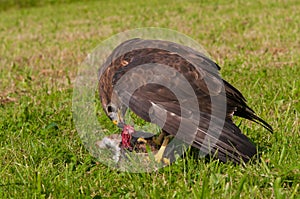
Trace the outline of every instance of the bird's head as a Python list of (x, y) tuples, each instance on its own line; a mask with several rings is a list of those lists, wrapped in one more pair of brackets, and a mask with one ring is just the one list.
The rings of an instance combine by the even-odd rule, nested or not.
[(124, 115), (122, 111), (122, 107), (116, 105), (112, 103), (111, 103), (106, 106), (106, 111), (108, 116), (112, 121), (114, 124), (121, 128), (123, 128), (124, 124)]
[(125, 123), (124, 118), (127, 109), (126, 105), (123, 104), (116, 95), (113, 94), (111, 98), (111, 101), (106, 105), (104, 105), (104, 108), (108, 117), (109, 117), (114, 124), (121, 128), (123, 128)]

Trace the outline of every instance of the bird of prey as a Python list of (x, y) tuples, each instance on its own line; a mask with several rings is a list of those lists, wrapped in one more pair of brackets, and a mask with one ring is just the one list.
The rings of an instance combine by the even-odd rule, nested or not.
[[(115, 48), (104, 64), (99, 70), (99, 82), (98, 86), (101, 103), (105, 112), (114, 123), (122, 127), (127, 124), (124, 120), (124, 114), (128, 108), (145, 121), (155, 123), (162, 127), (162, 135), (171, 135), (176, 136), (176, 132), (183, 126), (184, 132), (194, 132), (194, 134), (182, 134), (178, 137), (184, 141), (187, 136), (187, 143), (207, 154), (208, 153), (213, 155), (223, 162), (232, 161), (235, 163), (248, 162), (257, 152), (256, 147), (241, 131), (233, 122), (232, 117), (235, 115), (255, 122), (260, 124), (268, 130), (272, 132), (272, 127), (266, 122), (255, 114), (255, 112), (246, 104), (246, 100), (240, 92), (228, 82), (222, 79), (219, 73), (220, 68), (217, 64), (202, 53), (183, 45), (168, 41), (158, 40), (147, 40), (136, 38), (124, 42)], [(191, 87), (196, 98), (196, 105), (188, 105), (194, 103), (191, 94), (186, 89)], [(169, 67), (172, 71), (156, 70), (155, 66), (164, 66)], [(190, 87), (182, 86), (182, 81), (179, 76), (183, 76), (188, 83)], [(125, 90), (131, 90), (129, 97)], [(164, 86), (161, 82), (165, 82), (169, 87)], [(184, 99), (178, 99), (177, 93)], [(185, 104), (183, 109), (180, 100)], [(126, 104), (122, 98), (129, 102)], [(160, 83), (155, 83), (158, 78)], [(119, 87), (119, 91), (114, 91)], [(161, 120), (165, 121), (161, 125)], [(175, 93), (172, 88), (176, 89)], [(195, 111), (195, 106), (198, 111)]]

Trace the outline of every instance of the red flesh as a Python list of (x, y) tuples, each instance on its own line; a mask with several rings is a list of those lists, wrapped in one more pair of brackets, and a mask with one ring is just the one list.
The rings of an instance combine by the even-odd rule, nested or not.
[(132, 126), (128, 125), (124, 125), (123, 130), (121, 134), (122, 139), (122, 143), (121, 144), (122, 148), (127, 149), (133, 150), (132, 149), (132, 145), (131, 147), (130, 141), (132, 137), (132, 133), (134, 133), (134, 128)]

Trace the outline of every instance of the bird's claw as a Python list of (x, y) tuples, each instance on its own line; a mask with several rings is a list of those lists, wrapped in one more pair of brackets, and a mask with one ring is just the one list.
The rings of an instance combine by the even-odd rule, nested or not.
[(142, 143), (147, 144), (147, 140), (141, 137), (140, 136), (137, 140), (138, 143)]
[(163, 142), (159, 150), (154, 156), (155, 161), (159, 163), (162, 161), (165, 163), (163, 164), (169, 165), (170, 163), (170, 159), (166, 158), (163, 157), (165, 150), (170, 140), (173, 136), (169, 135), (170, 136), (164, 136)]

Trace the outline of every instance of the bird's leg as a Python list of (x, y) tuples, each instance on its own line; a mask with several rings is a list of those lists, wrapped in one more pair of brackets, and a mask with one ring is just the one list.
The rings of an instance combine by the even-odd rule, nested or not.
[(161, 146), (163, 142), (166, 135), (166, 134), (163, 130), (157, 138), (153, 138), (153, 141), (156, 145)]
[(170, 163), (170, 160), (168, 158), (164, 158), (163, 155), (167, 146), (169, 142), (171, 137), (174, 137), (170, 135), (169, 136), (165, 136), (162, 144), (159, 150), (154, 156), (155, 161), (159, 163), (162, 161), (167, 165), (171, 164)]

